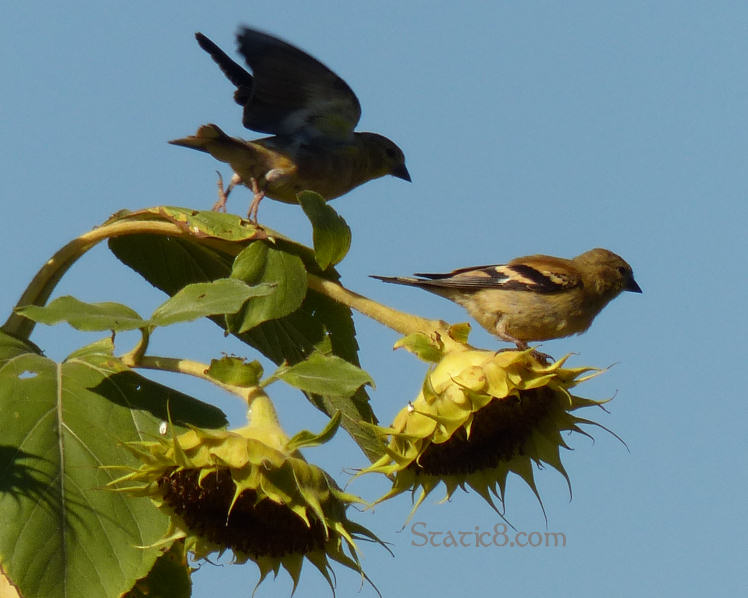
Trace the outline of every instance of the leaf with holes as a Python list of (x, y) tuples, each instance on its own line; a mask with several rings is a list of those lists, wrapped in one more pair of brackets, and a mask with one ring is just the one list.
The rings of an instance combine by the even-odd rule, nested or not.
[(35, 348), (0, 332), (0, 535), (0, 561), (6, 574), (27, 598), (68, 598), (84, 596), (119, 596), (149, 572), (160, 552), (154, 548), (142, 549), (158, 540), (167, 528), (167, 519), (146, 499), (132, 499), (103, 489), (104, 485), (121, 473), (101, 466), (138, 466), (136, 460), (120, 446), (122, 442), (147, 439), (157, 435), (160, 422), (168, 418), (183, 429), (186, 424), (215, 428), (226, 424), (224, 415), (215, 408), (142, 377), (125, 368), (113, 355), (111, 341), (104, 340), (79, 350), (60, 363), (47, 359)]

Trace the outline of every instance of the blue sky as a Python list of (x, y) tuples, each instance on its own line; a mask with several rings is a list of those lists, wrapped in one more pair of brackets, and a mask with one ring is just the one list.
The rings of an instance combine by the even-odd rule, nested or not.
[[(546, 343), (543, 349), (556, 355), (575, 352), (574, 365), (616, 366), (583, 389), (592, 398), (615, 396), (609, 411), (585, 414), (620, 434), (630, 450), (602, 430), (566, 439), (574, 450), (562, 455), (574, 489), (571, 502), (564, 479), (550, 468), (536, 474), (549, 524), (530, 491), (518, 478), (510, 479), (506, 514), (519, 531), (563, 531), (566, 548), (423, 548), (409, 526), (400, 531), (411, 505), (408, 496), (388, 502), (357, 518), (393, 546), (394, 559), (379, 547), (364, 545), (364, 567), (386, 597), (421, 594), (627, 596), (744, 594), (748, 546), (746, 457), (748, 441), (744, 386), (748, 255), (748, 5), (740, 2), (467, 2), (438, 8), (429, 2), (342, 3), (286, 1), (281, 12), (277, 2), (126, 2), (14, 3), (5, 7), (0, 25), (0, 137), (3, 141), (0, 182), (6, 226), (0, 240), (4, 271), (0, 305), (7, 314), (34, 273), (61, 245), (118, 211), (163, 204), (209, 209), (215, 198), (215, 169), (231, 174), (209, 156), (166, 144), (210, 121), (247, 139), (229, 84), (192, 38), (200, 30), (232, 54), (237, 25), (247, 24), (272, 32), (303, 48), (343, 76), (357, 94), (364, 110), (359, 129), (384, 133), (404, 149), (413, 183), (387, 177), (361, 187), (333, 204), (354, 230), (352, 250), (340, 268), (345, 286), (408, 312), (459, 322), (468, 319), (458, 306), (417, 290), (380, 284), (367, 275), (440, 271), (540, 252), (569, 257), (600, 245), (621, 254), (632, 266), (644, 295), (626, 294), (610, 304), (585, 335)], [(372, 397), (377, 415), (386, 422), (417, 393), (425, 367), (410, 355), (391, 350), (396, 334), (359, 316), (357, 320), (362, 363), (377, 382)], [(70, 270), (57, 290), (90, 301), (117, 300), (148, 314), (163, 298), (100, 247)], [(476, 495), (458, 492), (448, 504), (438, 504), (438, 490), (414, 517), (421, 530), (489, 530), (500, 520)], [(189, 324), (167, 331), (155, 341), (154, 352), (207, 360), (225, 351), (251, 355), (243, 345), (225, 340), (211, 324)], [(194, 576), (194, 596), (248, 595), (258, 578), (255, 566), (205, 565)], [(306, 453), (344, 483), (347, 469), (365, 464), (355, 446), (341, 433), (332, 444)], [(273, 391), (286, 430), (321, 429), (325, 420), (296, 393)], [(266, 200), (260, 213), (265, 224), (303, 242), (311, 236), (300, 209)], [(38, 328), (32, 339), (56, 359), (91, 339), (64, 328)], [(244, 416), (242, 406), (206, 385), (163, 378), (225, 409), (238, 425)], [(355, 575), (338, 569), (338, 595), (375, 596)], [(326, 582), (310, 567), (304, 572), (298, 596), (324, 595)], [(355, 481), (349, 489), (372, 500), (386, 490), (383, 479)], [(290, 580), (284, 573), (258, 590), (257, 597), (288, 595)], [(250, 196), (240, 189), (230, 198), (229, 207), (243, 214)], [(491, 349), (499, 343), (474, 325), (473, 343)]]

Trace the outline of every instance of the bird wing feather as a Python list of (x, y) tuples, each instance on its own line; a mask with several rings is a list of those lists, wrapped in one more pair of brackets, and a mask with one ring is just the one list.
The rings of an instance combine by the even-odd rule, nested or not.
[(243, 121), (244, 126), (257, 131), (280, 135), (291, 135), (306, 138), (323, 137), (343, 141), (350, 138), (361, 114), (361, 109), (357, 97), (345, 81), (324, 65), (301, 50), (273, 36), (244, 27), (237, 36), (238, 49), (251, 69), (255, 80), (252, 92), (246, 100)]
[(532, 256), (515, 260), (508, 264), (467, 267), (443, 274), (419, 273), (414, 275), (428, 280), (418, 281), (424, 286), (461, 289), (467, 291), (491, 288), (495, 289), (527, 291), (539, 293), (555, 293), (582, 285), (581, 278), (574, 268), (570, 266), (569, 261), (557, 258), (549, 259), (545, 256)]

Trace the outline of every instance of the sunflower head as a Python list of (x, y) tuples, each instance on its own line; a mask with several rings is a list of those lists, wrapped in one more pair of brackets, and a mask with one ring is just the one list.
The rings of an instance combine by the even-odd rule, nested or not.
[(366, 576), (361, 567), (354, 537), (379, 541), (370, 531), (346, 518), (348, 505), (362, 502), (359, 498), (343, 492), (326, 472), (305, 460), (297, 449), (326, 442), (336, 431), (340, 419), (337, 414), (319, 435), (303, 431), (290, 439), (280, 428), (270, 399), (262, 392), (252, 402), (248, 426), (231, 431), (192, 429), (178, 436), (125, 445), (143, 462), (140, 467), (110, 483), (111, 489), (151, 498), (155, 505), (170, 515), (171, 523), (164, 542), (184, 537), (186, 548), (199, 558), (231, 549), (238, 564), (253, 560), (260, 569), (259, 585), (271, 571), (276, 575), (281, 567), (289, 572), (296, 590), (304, 558), (312, 563), (335, 589), (329, 558)]
[[(424, 335), (412, 335), (399, 343), (434, 364), (427, 374), (417, 397), (398, 413), (390, 428), (380, 429), (389, 438), (386, 454), (360, 473), (378, 472), (388, 475), (393, 481), (392, 488), (378, 502), (407, 491), (421, 490), (410, 516), (440, 481), (446, 485), (446, 501), (457, 487), (474, 489), (496, 510), (502, 515), (507, 475), (512, 472), (520, 476), (540, 499), (534, 480), (532, 464), (548, 463), (570, 481), (560, 459), (559, 448), (568, 448), (561, 435), (565, 431), (582, 432), (579, 423), (594, 423), (573, 414), (576, 409), (603, 403), (576, 396), (570, 391), (575, 385), (601, 372), (595, 368), (565, 368), (566, 357), (550, 364), (532, 350), (510, 350), (498, 352), (478, 350), (467, 345), (464, 330), (456, 329), (450, 337), (429, 338)], [(498, 499), (502, 509), (498, 509), (494, 499)]]

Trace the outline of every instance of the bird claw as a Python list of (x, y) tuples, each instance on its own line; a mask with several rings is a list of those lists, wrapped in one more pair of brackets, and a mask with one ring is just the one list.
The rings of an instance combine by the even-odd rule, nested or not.
[(264, 192), (260, 189), (256, 179), (252, 178), (250, 182), (250, 187), (253, 192), (253, 198), (248, 211), (248, 218), (253, 224), (258, 225), (258, 211), (260, 203), (264, 197)]
[(533, 349), (530, 354), (537, 360), (544, 365), (549, 365), (556, 360), (550, 355)]
[(218, 198), (212, 207), (212, 211), (221, 212), (226, 212), (226, 206), (228, 194), (224, 189), (223, 180), (221, 173), (219, 171), (215, 171), (218, 177), (217, 183), (218, 193)]
[[(551, 355), (541, 352), (536, 349), (532, 349), (530, 352), (531, 356), (542, 364), (546, 366), (555, 361), (555, 360)], [(529, 348), (527, 342), (514, 340), (518, 349), (522, 351), (527, 351)]]
[(224, 191), (223, 179), (220, 172), (216, 170), (218, 177), (217, 185), (218, 189), (218, 199), (214, 204), (212, 208), (213, 211), (222, 212), (226, 212), (226, 205), (228, 197), (233, 188), (238, 184), (241, 184), (242, 180), (238, 174), (234, 173), (228, 185)]
[[(529, 354), (543, 365), (549, 365), (556, 360), (550, 355), (539, 351), (535, 349), (532, 349)], [(514, 341), (517, 347), (513, 348), (503, 348), (498, 350), (498, 352), (511, 351), (526, 351), (530, 348), (526, 343), (519, 341)]]

